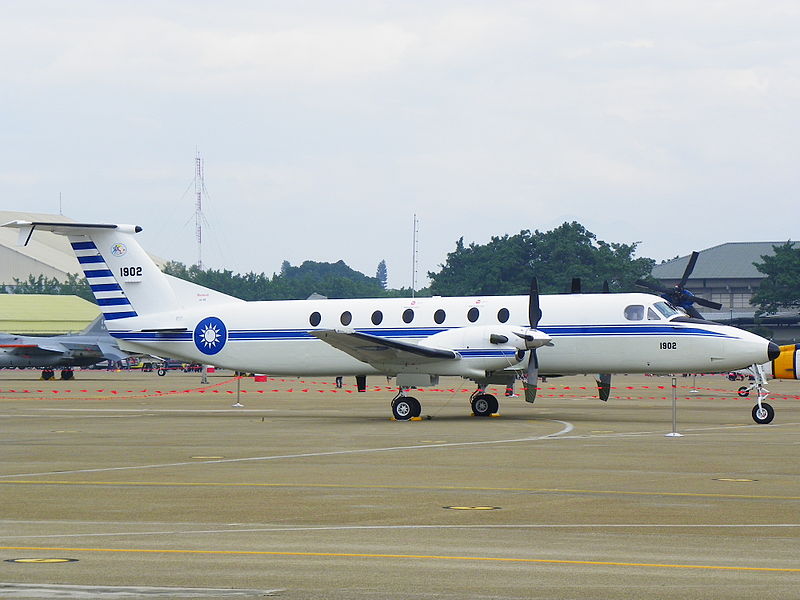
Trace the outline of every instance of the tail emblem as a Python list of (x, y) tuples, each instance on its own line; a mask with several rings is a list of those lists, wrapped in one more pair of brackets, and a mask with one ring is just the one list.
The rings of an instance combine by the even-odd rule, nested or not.
[(115, 243), (111, 248), (111, 254), (116, 257), (120, 257), (124, 256), (127, 252), (127, 248), (125, 244), (121, 243)]
[(227, 330), (223, 322), (218, 317), (207, 317), (199, 322), (194, 331), (194, 341), (195, 345), (199, 351), (207, 355), (214, 355), (221, 351), (227, 340)]

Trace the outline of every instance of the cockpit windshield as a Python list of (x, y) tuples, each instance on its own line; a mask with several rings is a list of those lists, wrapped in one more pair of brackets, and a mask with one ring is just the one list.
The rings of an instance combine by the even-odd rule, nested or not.
[(658, 302), (653, 305), (664, 317), (668, 319), (674, 316), (681, 314), (673, 305), (667, 302)]

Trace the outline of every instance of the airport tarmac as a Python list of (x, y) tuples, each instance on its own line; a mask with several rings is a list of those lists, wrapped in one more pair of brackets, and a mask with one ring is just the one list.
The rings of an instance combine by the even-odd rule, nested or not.
[(241, 407), (235, 407), (237, 382), (228, 371), (214, 374), (204, 386), (198, 374), (78, 371), (74, 381), (40, 381), (35, 371), (0, 371), (0, 598), (227, 598), (536, 599), (800, 598), (800, 382), (770, 382), (775, 422), (758, 426), (750, 419), (753, 400), (735, 396), (740, 383), (718, 376), (676, 378), (679, 437), (666, 437), (672, 430), (671, 377), (616, 376), (609, 403), (598, 400), (592, 377), (549, 378), (533, 407), (519, 398), (501, 399), (500, 416), (482, 419), (468, 415), (469, 382), (444, 378), (438, 388), (418, 393), (424, 419), (412, 422), (391, 421), (389, 403), (393, 393), (382, 377), (370, 378), (367, 393), (357, 393), (352, 379), (339, 391), (329, 379), (239, 380)]

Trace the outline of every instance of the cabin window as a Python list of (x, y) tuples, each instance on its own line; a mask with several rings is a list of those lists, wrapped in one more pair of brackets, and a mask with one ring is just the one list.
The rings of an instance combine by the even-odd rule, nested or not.
[(627, 320), (635, 321), (639, 321), (644, 319), (644, 305), (628, 305), (624, 311), (624, 315)]
[(374, 325), (378, 325), (382, 323), (383, 317), (383, 313), (379, 310), (377, 310), (372, 313), (371, 320)]
[(409, 308), (404, 311), (402, 315), (402, 320), (407, 324), (412, 322), (414, 318), (414, 310)]
[(436, 324), (442, 324), (444, 321), (446, 317), (446, 312), (442, 309), (437, 309), (434, 314), (434, 320)]
[(498, 312), (497, 317), (499, 322), (501, 323), (505, 323), (509, 320), (510, 314), (508, 309), (506, 308), (501, 308)]
[(319, 312), (314, 312), (310, 315), (309, 320), (311, 326), (315, 327), (319, 325), (321, 321), (321, 316)]
[(341, 314), (340, 318), (340, 322), (344, 325), (346, 326), (350, 324), (352, 320), (352, 315), (349, 311), (345, 311)]
[(468, 310), (467, 316), (468, 320), (472, 323), (476, 322), (479, 316), (479, 312), (478, 308), (474, 307), (473, 307)]
[(652, 308), (648, 307), (647, 312), (647, 318), (652, 321), (655, 320), (660, 320), (660, 318), (658, 314)]

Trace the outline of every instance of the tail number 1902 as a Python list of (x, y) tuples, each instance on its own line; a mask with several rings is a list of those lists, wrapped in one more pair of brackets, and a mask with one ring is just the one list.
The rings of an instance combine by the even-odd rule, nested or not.
[(127, 266), (123, 267), (120, 267), (120, 274), (121, 278), (125, 281), (140, 281), (142, 278), (142, 272), (143, 270), (141, 266)]
[(677, 342), (660, 342), (659, 347), (659, 349), (664, 350), (676, 350), (677, 348)]

